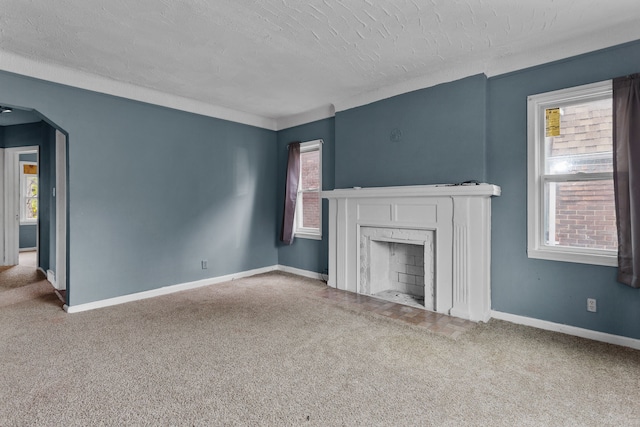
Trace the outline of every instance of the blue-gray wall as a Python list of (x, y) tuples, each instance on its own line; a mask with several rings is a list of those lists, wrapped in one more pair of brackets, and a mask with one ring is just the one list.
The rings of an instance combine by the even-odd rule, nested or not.
[(277, 154), (278, 162), (277, 180), (278, 184), (277, 201), (277, 213), (278, 223), (276, 239), (278, 243), (280, 264), (305, 270), (322, 273), (328, 273), (328, 201), (323, 199), (322, 241), (302, 238), (295, 238), (293, 245), (284, 245), (279, 240), (281, 230), (284, 205), (284, 195), (286, 176), (286, 168), (288, 157), (287, 145), (291, 142), (298, 141), (302, 142), (320, 139), (324, 141), (322, 148), (322, 190), (334, 190), (335, 162), (334, 119), (330, 118), (280, 131), (277, 138), (278, 142)]
[(471, 180), (485, 181), (485, 133), (487, 80), (484, 75), (476, 75), (468, 78), (416, 91), (337, 113), (335, 119), (336, 138), (335, 175), (336, 188), (430, 184)]
[(29, 224), (25, 225), (19, 225), (19, 249), (35, 249), (37, 244), (37, 224)]
[[(640, 339), (640, 291), (629, 288), (616, 282), (616, 268), (532, 259), (527, 258), (526, 187), (527, 173), (526, 96), (604, 80), (640, 71), (640, 42), (629, 44), (489, 79), (488, 164), (488, 181), (502, 186), (502, 196), (493, 200), (492, 233), (492, 305), (494, 310)], [(598, 298), (598, 313), (586, 312), (587, 297)]]
[[(0, 71), (0, 101), (5, 104), (33, 108), (68, 133), (69, 259), (69, 283), (68, 302), (71, 306), (103, 299), (278, 264), (278, 252), (274, 239), (276, 232), (276, 132), (105, 95)], [(208, 270), (201, 269), (201, 259), (208, 259)]]
[[(24, 225), (19, 225), (19, 249), (35, 248), (37, 244), (37, 224), (28, 224)], [(19, 161), (21, 161), (37, 163), (38, 159), (37, 153), (30, 153), (26, 154), (19, 154)]]

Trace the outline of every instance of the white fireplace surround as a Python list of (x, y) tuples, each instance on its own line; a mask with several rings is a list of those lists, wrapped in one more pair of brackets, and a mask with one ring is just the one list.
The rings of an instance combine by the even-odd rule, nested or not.
[(353, 292), (360, 292), (361, 276), (360, 255), (361, 227), (396, 230), (393, 241), (403, 241), (402, 235), (412, 236), (412, 232), (399, 234), (398, 230), (433, 231), (433, 263), (434, 311), (474, 321), (488, 321), (491, 313), (490, 284), (491, 239), (491, 196), (500, 196), (501, 188), (490, 184), (466, 185), (444, 185), (437, 185), (340, 189), (322, 192), (322, 197), (329, 199), (329, 286)]

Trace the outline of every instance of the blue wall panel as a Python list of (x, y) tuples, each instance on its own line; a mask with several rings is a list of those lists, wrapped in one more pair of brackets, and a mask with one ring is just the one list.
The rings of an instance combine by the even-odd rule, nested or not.
[(28, 249), (35, 248), (37, 244), (37, 224), (19, 225), (19, 249)]
[(336, 188), (429, 184), (459, 182), (474, 179), (480, 181), (485, 181), (485, 138), (487, 81), (485, 75), (477, 75), (468, 78), (400, 95), (363, 106), (336, 113)]

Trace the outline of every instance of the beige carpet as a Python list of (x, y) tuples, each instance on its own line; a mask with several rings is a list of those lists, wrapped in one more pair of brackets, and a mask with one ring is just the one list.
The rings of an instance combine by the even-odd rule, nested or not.
[(33, 267), (27, 267), (19, 265), (8, 267), (0, 267), (0, 308), (12, 305), (20, 302), (37, 299), (51, 294), (53, 289), (50, 283), (46, 279), (45, 275)]
[(444, 425), (567, 426), (640, 425), (640, 352), (498, 321), (478, 325), (455, 340), (378, 317), (346, 310), (316, 295), (322, 283), (276, 272), (177, 294), (73, 315), (64, 314), (54, 293), (3, 307), (0, 311), (0, 426), (44, 425), (53, 426), (124, 425), (240, 425), (379, 426)]

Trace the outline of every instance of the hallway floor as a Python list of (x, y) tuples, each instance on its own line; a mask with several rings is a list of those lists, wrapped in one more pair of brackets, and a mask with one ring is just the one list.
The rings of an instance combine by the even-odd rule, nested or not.
[(19, 253), (19, 264), (20, 266), (31, 267), (37, 267), (37, 251), (33, 250), (34, 251), (24, 251)]

